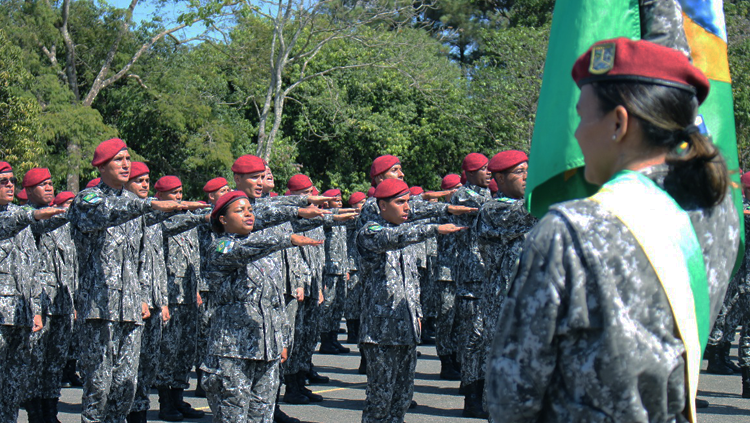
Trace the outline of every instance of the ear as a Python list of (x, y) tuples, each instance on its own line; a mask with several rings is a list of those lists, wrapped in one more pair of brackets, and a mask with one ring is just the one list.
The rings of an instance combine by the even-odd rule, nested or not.
[(629, 115), (627, 110), (623, 106), (619, 105), (612, 111), (612, 117), (614, 125), (613, 141), (618, 142), (625, 138), (628, 132)]
[(227, 223), (225, 217), (226, 216), (221, 216), (220, 215), (219, 220), (222, 225), (226, 225)]

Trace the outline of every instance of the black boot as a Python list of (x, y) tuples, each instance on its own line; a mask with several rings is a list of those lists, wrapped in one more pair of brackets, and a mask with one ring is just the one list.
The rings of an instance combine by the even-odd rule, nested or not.
[(27, 412), (28, 418), (28, 423), (45, 423), (44, 418), (42, 407), (41, 398), (33, 398), (24, 402), (23, 405), (24, 408)]
[(434, 336), (435, 336), (434, 327), (434, 321), (432, 318), (428, 318), (423, 321), (421, 336), (421, 343), (425, 345), (434, 345), (435, 341)]
[(741, 367), (742, 377), (742, 398), (750, 398), (750, 367)]
[(58, 411), (58, 406), (59, 398), (42, 398), (41, 401), (41, 406), (43, 418), (45, 423), (61, 423), (57, 417)]
[(347, 338), (346, 342), (352, 344), (357, 344), (359, 341), (359, 331), (360, 323), (359, 319), (346, 319), (347, 331)]
[(285, 393), (283, 399), (285, 403), (292, 404), (310, 404), (310, 399), (301, 392), (297, 378), (297, 374), (288, 374), (284, 376), (286, 388)]
[(206, 398), (206, 393), (202, 386), (202, 381), (203, 371), (199, 369), (196, 369), (196, 373), (197, 385), (194, 394), (197, 397), (202, 398)]
[(142, 417), (141, 419), (142, 412), (130, 412), (126, 417), (126, 422), (129, 423), (142, 423)]
[(341, 353), (349, 353), (350, 349), (349, 348), (342, 345), (338, 340), (338, 332), (336, 331), (330, 331), (329, 334), (332, 345)]
[(295, 375), (297, 380), (297, 388), (299, 391), (299, 393), (306, 397), (309, 401), (307, 402), (322, 402), (324, 398), (320, 395), (314, 393), (305, 386), (305, 381), (306, 377), (305, 372), (300, 372)]
[(183, 414), (175, 407), (174, 401), (170, 389), (165, 387), (160, 387), (158, 388), (159, 403), (160, 407), (158, 415), (159, 419), (167, 421), (182, 421), (184, 418)]
[(450, 355), (451, 357), (452, 362), (454, 366), (454, 368), (460, 375), (461, 371), (461, 366), (456, 353), (455, 352)]
[(301, 421), (300, 420), (289, 416), (282, 412), (279, 407), (277, 403), (274, 412), (274, 422), (279, 423), (301, 423)]
[(725, 365), (735, 373), (741, 373), (741, 368), (732, 361), (730, 355), (731, 347), (731, 343), (727, 341), (723, 341), (720, 345)]
[(461, 375), (456, 371), (454, 366), (450, 355), (443, 355), (439, 357), (441, 364), (441, 370), (439, 375), (441, 379), (448, 380), (456, 381), (461, 379)]
[(725, 375), (730, 375), (734, 374), (734, 371), (726, 365), (726, 362), (721, 345), (716, 345), (708, 344), (705, 351), (705, 355), (708, 361), (707, 372), (712, 374)]
[(310, 364), (310, 370), (305, 373), (307, 380), (312, 384), (322, 384), (330, 382), (330, 378), (326, 376), (321, 375), (315, 370), (314, 365)]
[(709, 403), (708, 401), (696, 398), (695, 403), (695, 408), (697, 409), (708, 408), (710, 404)]
[(358, 373), (362, 375), (366, 375), (367, 373), (367, 363), (366, 358), (362, 353), (361, 356), (360, 363), (358, 369)]
[(68, 360), (63, 371), (63, 379), (69, 383), (69, 388), (70, 386), (77, 387), (83, 387), (83, 381), (76, 372), (76, 368), (77, 360)]
[(198, 419), (202, 418), (206, 415), (203, 411), (194, 409), (190, 404), (184, 401), (183, 397), (184, 393), (184, 389), (180, 388), (171, 388), (171, 392), (173, 401), (175, 407), (185, 418), (194, 419)]
[(324, 354), (339, 354), (340, 352), (338, 348), (332, 343), (330, 333), (324, 332), (320, 334), (321, 342), (319, 349), (319, 353)]
[(483, 381), (476, 381), (466, 386), (466, 390), (467, 392), (465, 396), (464, 407), (462, 413), (463, 417), (488, 419), (489, 415), (483, 408), (482, 402), (483, 388)]

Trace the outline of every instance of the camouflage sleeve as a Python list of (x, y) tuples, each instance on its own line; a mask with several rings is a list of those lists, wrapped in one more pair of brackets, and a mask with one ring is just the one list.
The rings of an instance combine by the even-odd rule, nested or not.
[(185, 232), (194, 228), (201, 224), (206, 222), (206, 218), (205, 215), (187, 212), (176, 214), (163, 221), (163, 234), (165, 238)]
[(528, 228), (535, 223), (536, 218), (525, 210), (525, 201), (513, 200), (509, 203), (499, 203), (503, 200), (497, 200), (485, 204), (480, 210), (479, 215), (475, 224), (475, 232), (478, 238), (486, 240), (513, 239), (528, 233)]
[(152, 266), (154, 265), (153, 260), (150, 256), (149, 251), (148, 239), (145, 233), (145, 218), (142, 218), (142, 237), (140, 245), (139, 260), (139, 270), (138, 274), (139, 278), (141, 293), (141, 302), (147, 304), (149, 308), (153, 308), (154, 304), (152, 296), (154, 280), (153, 279), (153, 271)]
[(303, 259), (299, 250), (299, 248), (292, 248), (287, 250), (286, 251), (286, 266), (288, 270), (288, 276), (290, 280), (290, 286), (292, 290), (295, 290), (301, 288), (305, 289), (306, 295), (309, 295), (309, 289), (311, 274), (309, 268)]
[(266, 202), (271, 203), (277, 206), (284, 206), (305, 207), (309, 205), (308, 196), (296, 195), (290, 195), (288, 196), (266, 197), (262, 198)]
[(15, 236), (28, 226), (36, 222), (35, 218), (33, 216), (33, 210), (27, 210), (19, 208), (18, 209), (5, 211), (0, 214), (0, 240), (3, 240), (11, 238)]
[(683, 19), (681, 6), (677, 0), (640, 0), (641, 39), (646, 40), (675, 49), (690, 57), (691, 53), (683, 27)]
[(37, 275), (40, 263), (39, 264), (40, 257), (39, 252), (35, 244), (31, 231), (27, 231), (19, 235), (20, 244), (16, 247), (21, 249), (23, 253), (21, 263), (17, 263), (20, 269), (17, 273), (18, 277), (22, 279), (22, 284), (30, 287), (30, 298), (29, 298), (31, 309), (33, 315), (42, 315), (42, 297), (43, 289), (41, 279)]
[(480, 208), (484, 203), (485, 198), (481, 196), (468, 189), (460, 189), (455, 192), (451, 198), (451, 205), (457, 205), (475, 208)]
[(144, 215), (145, 222), (146, 226), (152, 226), (156, 224), (160, 223), (166, 220), (175, 215), (175, 213), (170, 213), (153, 210)]
[(34, 221), (31, 225), (31, 229), (34, 234), (38, 236), (53, 231), (69, 222), (65, 213), (43, 220), (39, 221)]
[(282, 249), (292, 247), (290, 232), (273, 230), (275, 231), (266, 231), (254, 232), (245, 237), (229, 238), (226, 237), (220, 238), (212, 245), (211, 260), (214, 265), (221, 267), (237, 268), (244, 267), (248, 262), (262, 258)]
[(487, 364), (487, 398), (492, 415), (503, 415), (503, 422), (519, 422), (536, 421), (542, 406), (545, 393), (556, 364), (558, 344), (556, 329), (557, 320), (562, 310), (566, 283), (573, 278), (580, 280), (584, 277), (584, 268), (566, 224), (560, 217), (548, 214), (532, 232), (524, 246), (519, 265), (508, 297), (505, 301), (500, 322)]
[(379, 254), (388, 251), (398, 250), (409, 245), (418, 243), (430, 237), (438, 235), (438, 224), (419, 223), (406, 223), (396, 226), (382, 226), (376, 223), (371, 223), (367, 225), (359, 232), (357, 241), (360, 248)]
[[(202, 273), (201, 262), (201, 256), (200, 243), (197, 230), (192, 230), (188, 235), (191, 239), (192, 248), (190, 248), (188, 260), (189, 260), (194, 270), (197, 281), (196, 285), (199, 292), (204, 292), (209, 290), (207, 281)], [(201, 216), (204, 218), (203, 222), (205, 222), (205, 216)]]
[(420, 199), (410, 199), (409, 203), (410, 207), (409, 222), (414, 221), (439, 217), (444, 217), (447, 215), (448, 205), (447, 203), (425, 201)]
[(117, 226), (143, 215), (151, 210), (151, 201), (127, 196), (103, 195), (95, 191), (84, 191), (76, 197), (67, 214), (70, 223), (83, 233), (90, 233)]
[(270, 204), (266, 203), (256, 202), (253, 206), (253, 211), (255, 218), (254, 231), (257, 231), (279, 225), (286, 222), (292, 222), (298, 218), (298, 207), (294, 206)]
[(331, 227), (331, 222), (333, 222), (332, 215), (323, 215), (323, 216), (310, 219), (298, 218), (293, 219), (291, 223), (295, 233), (306, 232), (322, 226), (326, 226)]

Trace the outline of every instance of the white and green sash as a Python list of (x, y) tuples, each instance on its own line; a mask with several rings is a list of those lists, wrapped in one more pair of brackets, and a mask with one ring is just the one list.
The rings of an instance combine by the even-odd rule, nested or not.
[(696, 422), (695, 404), (703, 350), (707, 342), (710, 329), (710, 303), (707, 278), (702, 250), (688, 214), (664, 191), (650, 179), (638, 172), (625, 170), (618, 173), (590, 198), (617, 217), (631, 232), (647, 256), (666, 294), (672, 310), (679, 335), (686, 349), (686, 374), (688, 393), (686, 416), (692, 422)]

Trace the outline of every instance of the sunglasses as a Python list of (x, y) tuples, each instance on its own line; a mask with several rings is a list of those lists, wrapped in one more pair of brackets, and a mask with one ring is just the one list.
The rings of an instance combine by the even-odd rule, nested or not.
[(6, 178), (8, 177), (4, 178), (0, 178), (0, 186), (7, 186), (10, 182), (10, 184), (15, 185), (17, 184), (17, 179), (14, 177)]

